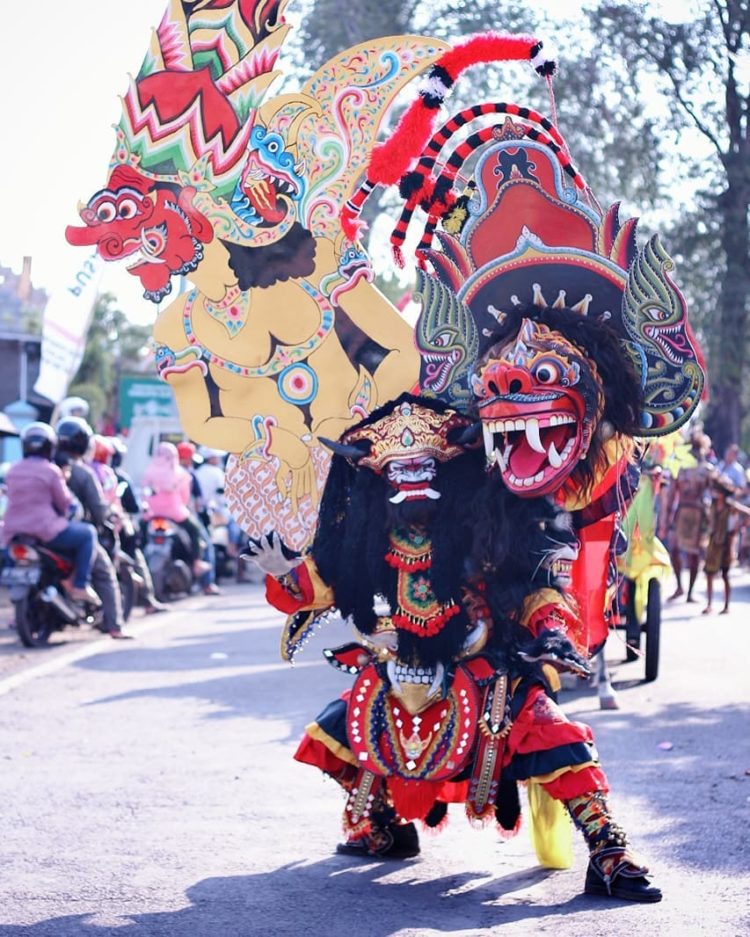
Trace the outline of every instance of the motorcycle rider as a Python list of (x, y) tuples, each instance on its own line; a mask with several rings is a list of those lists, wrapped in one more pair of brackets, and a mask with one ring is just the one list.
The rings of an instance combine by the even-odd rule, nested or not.
[(94, 434), (84, 463), (91, 468), (98, 480), (104, 496), (107, 503), (119, 510), (119, 500), (117, 490), (117, 478), (110, 464), (115, 451), (114, 445), (109, 439), (99, 434)]
[(204, 547), (201, 526), (188, 507), (190, 499), (190, 479), (188, 473), (180, 466), (176, 447), (168, 442), (160, 442), (143, 476), (143, 487), (151, 491), (146, 497), (149, 517), (164, 517), (179, 525), (189, 537), (190, 547), (190, 558), (194, 577), (198, 578), (208, 571), (210, 565), (200, 558)]
[[(95, 474), (83, 461), (91, 442), (93, 431), (87, 422), (79, 417), (67, 417), (57, 424), (58, 454), (69, 461), (70, 478), (68, 483), (71, 490), (78, 499), (83, 509), (85, 517), (98, 528), (104, 528), (108, 523), (110, 510)], [(103, 619), (100, 630), (116, 639), (132, 637), (122, 632), (123, 618), (121, 598), (115, 568), (105, 549), (98, 542), (95, 547), (92, 571), (92, 585), (102, 601)]]
[(127, 445), (117, 437), (111, 437), (107, 440), (112, 450), (110, 465), (117, 483), (118, 504), (123, 516), (128, 515), (130, 520), (122, 525), (120, 532), (120, 541), (123, 551), (133, 558), (136, 571), (143, 581), (142, 589), (144, 607), (147, 614), (161, 613), (169, 610), (169, 606), (161, 602), (156, 598), (154, 586), (150, 571), (144, 555), (139, 545), (138, 527), (136, 517), (141, 514), (142, 508), (135, 492), (132, 480), (122, 466), (122, 460), (127, 451)]
[(215, 552), (208, 528), (208, 512), (204, 503), (201, 489), (196, 474), (194, 465), (197, 457), (196, 447), (188, 441), (182, 440), (176, 447), (180, 466), (190, 475), (191, 483), (189, 508), (195, 517), (201, 528), (201, 535), (205, 546), (201, 558), (210, 564), (210, 568), (199, 577), (199, 584), (205, 595), (220, 595), (221, 591), (215, 582), (216, 570), (216, 561)]
[(8, 501), (3, 528), (4, 546), (17, 534), (26, 534), (36, 537), (54, 551), (74, 554), (74, 571), (72, 577), (61, 582), (71, 599), (100, 604), (99, 598), (89, 583), (95, 546), (97, 542), (96, 530), (90, 524), (67, 519), (75, 500), (59, 467), (51, 461), (57, 440), (54, 430), (47, 423), (35, 422), (25, 427), (21, 434), (23, 459), (9, 468), (6, 481)]

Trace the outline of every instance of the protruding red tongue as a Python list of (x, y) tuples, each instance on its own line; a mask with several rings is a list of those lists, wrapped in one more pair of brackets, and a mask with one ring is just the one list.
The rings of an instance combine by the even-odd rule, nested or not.
[(276, 224), (282, 221), (287, 213), (284, 203), (277, 198), (275, 187), (266, 179), (260, 185), (247, 187), (246, 192), (249, 200), (262, 219), (271, 224)]
[(509, 462), (510, 471), (518, 478), (526, 478), (536, 475), (548, 462), (547, 451), (553, 441), (556, 449), (560, 454), (571, 435), (571, 430), (575, 431), (575, 424), (565, 424), (552, 427), (545, 427), (540, 430), (540, 440), (546, 451), (540, 453), (531, 448), (524, 433), (519, 434), (511, 452)]

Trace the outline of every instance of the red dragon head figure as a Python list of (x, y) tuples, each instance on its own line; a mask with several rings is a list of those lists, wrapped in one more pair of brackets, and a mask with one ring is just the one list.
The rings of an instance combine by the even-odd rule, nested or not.
[(111, 174), (107, 187), (95, 193), (79, 212), (85, 226), (67, 226), (66, 239), (76, 246), (97, 246), (100, 255), (107, 261), (127, 259), (129, 272), (140, 279), (144, 287), (144, 297), (158, 303), (171, 289), (171, 277), (195, 270), (203, 256), (203, 245), (212, 239), (213, 231), (209, 221), (192, 206), (193, 191), (190, 187), (181, 188), (176, 196), (172, 186), (160, 186), (129, 167), (119, 165)]
[(489, 349), (479, 361), (472, 379), (489, 464), (497, 466), (509, 490), (526, 497), (544, 495), (557, 490), (570, 475), (579, 461), (587, 457), (594, 431), (602, 416), (604, 405), (603, 387), (595, 364), (574, 345), (544, 324), (524, 318), (518, 333), (510, 339)]

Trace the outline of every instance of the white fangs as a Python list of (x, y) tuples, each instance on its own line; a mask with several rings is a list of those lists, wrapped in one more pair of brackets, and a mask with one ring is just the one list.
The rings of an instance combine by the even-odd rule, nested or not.
[(398, 695), (400, 695), (402, 691), (400, 682), (396, 670), (396, 662), (392, 659), (387, 661), (386, 668), (388, 677), (394, 692)]
[(540, 440), (539, 420), (530, 418), (525, 421), (525, 431), (527, 442), (532, 449), (538, 453), (545, 453), (546, 451)]
[(487, 423), (482, 423), (483, 437), (486, 454), (489, 460), (492, 455), (494, 447), (493, 433), (495, 424)]
[[(546, 449), (541, 440), (541, 430), (549, 427), (577, 423), (576, 418), (572, 415), (560, 413), (544, 417), (530, 417), (523, 419), (483, 421), (482, 425), (484, 445), (488, 466), (497, 465), (509, 485), (515, 488), (528, 488), (544, 481), (545, 474), (559, 470), (570, 458), (576, 443), (576, 436), (569, 439), (560, 453), (552, 440)], [(524, 432), (526, 441), (530, 448), (537, 453), (546, 455), (548, 464), (534, 475), (524, 478), (518, 478), (510, 469), (510, 458), (513, 447), (506, 434), (520, 431)], [(499, 433), (505, 435), (504, 448), (501, 449), (501, 441), (496, 438)]]
[(559, 468), (562, 464), (562, 459), (555, 446), (553, 441), (548, 448), (547, 455), (549, 463), (553, 468)]
[(445, 669), (442, 662), (438, 662), (435, 669), (435, 675), (430, 687), (428, 694), (428, 698), (432, 698), (434, 696), (441, 690)]

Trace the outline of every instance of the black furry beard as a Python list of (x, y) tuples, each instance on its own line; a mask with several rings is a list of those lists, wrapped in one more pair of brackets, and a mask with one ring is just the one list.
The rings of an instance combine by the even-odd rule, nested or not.
[(387, 500), (386, 521), (388, 527), (408, 527), (412, 526), (429, 527), (438, 512), (440, 502), (426, 498), (408, 499), (396, 505)]

